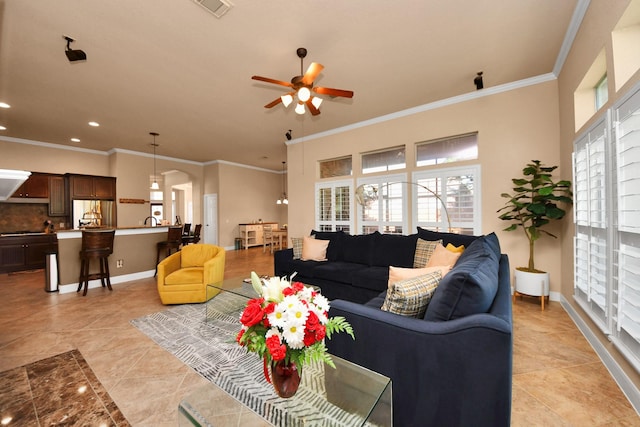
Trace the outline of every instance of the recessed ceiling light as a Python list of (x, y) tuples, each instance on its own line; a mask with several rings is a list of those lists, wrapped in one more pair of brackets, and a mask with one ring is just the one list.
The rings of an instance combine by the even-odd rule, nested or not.
[(80, 139), (78, 138), (71, 138), (70, 140), (73, 142), (80, 142)]
[(6, 130), (7, 128), (1, 125), (0, 126), (0, 130)]
[(89, 125), (93, 127), (97, 127), (100, 126), (98, 122), (92, 121), (88, 122)]
[(0, 102), (0, 108), (10, 108), (10, 105), (6, 103), (2, 102)]

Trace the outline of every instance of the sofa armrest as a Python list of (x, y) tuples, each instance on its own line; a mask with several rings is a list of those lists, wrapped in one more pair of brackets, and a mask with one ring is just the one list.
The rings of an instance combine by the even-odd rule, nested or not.
[(509, 426), (511, 394), (512, 327), (510, 322), (490, 314), (477, 314), (445, 322), (434, 322), (399, 316), (375, 308), (335, 299), (331, 304), (329, 316), (344, 316), (352, 326), (356, 337), (355, 341), (345, 334), (336, 334), (327, 343), (329, 351), (333, 354), (392, 378), (394, 424), (406, 426), (430, 425), (465, 426)]
[(293, 248), (286, 248), (288, 249), (279, 250), (274, 252), (274, 277), (280, 277), (285, 276), (291, 273), (285, 270), (286, 266), (289, 261), (293, 259)]
[(164, 259), (158, 264), (157, 269), (157, 283), (159, 288), (164, 285), (165, 278), (170, 274), (180, 269), (181, 267), (181, 254), (179, 251), (175, 253), (170, 255)]

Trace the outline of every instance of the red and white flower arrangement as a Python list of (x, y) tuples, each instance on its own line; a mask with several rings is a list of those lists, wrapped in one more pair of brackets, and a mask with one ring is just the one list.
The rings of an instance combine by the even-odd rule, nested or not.
[(265, 365), (282, 360), (288, 363), (294, 363), (300, 367), (311, 361), (322, 361), (335, 368), (335, 366), (325, 346), (325, 338), (330, 339), (333, 333), (345, 332), (355, 339), (352, 328), (342, 316), (328, 317), (329, 301), (318, 291), (299, 282), (292, 282), (283, 278), (273, 277), (261, 280), (256, 273), (251, 273), (252, 285), (260, 297), (249, 300), (241, 316), (242, 327), (237, 336), (236, 341), (250, 352), (254, 352), (264, 359)]

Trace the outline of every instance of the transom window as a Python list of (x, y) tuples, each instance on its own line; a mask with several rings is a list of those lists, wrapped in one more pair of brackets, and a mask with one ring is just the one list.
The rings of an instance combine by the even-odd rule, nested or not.
[(478, 158), (478, 148), (477, 133), (456, 136), (418, 143), (416, 145), (416, 167), (425, 166), (469, 160), (473, 160)]
[(352, 158), (350, 155), (345, 157), (328, 160), (324, 160), (319, 162), (320, 178), (330, 178), (342, 176), (352, 176)]
[(390, 149), (362, 154), (362, 173), (366, 174), (404, 169), (406, 168), (405, 151), (405, 146), (399, 146)]

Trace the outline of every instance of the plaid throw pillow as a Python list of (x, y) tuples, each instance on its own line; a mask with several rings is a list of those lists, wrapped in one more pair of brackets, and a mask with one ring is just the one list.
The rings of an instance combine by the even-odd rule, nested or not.
[(292, 240), (293, 254), (293, 259), (300, 259), (302, 255), (303, 242), (303, 238), (301, 237), (292, 237), (291, 240)]
[(382, 310), (408, 317), (423, 318), (429, 303), (442, 277), (441, 271), (436, 271), (428, 274), (397, 282), (389, 286), (385, 300), (381, 308)]
[(422, 268), (426, 267), (428, 262), (436, 247), (437, 246), (442, 244), (442, 240), (434, 241), (429, 241), (418, 238), (416, 245), (416, 250), (414, 256), (414, 268)]

